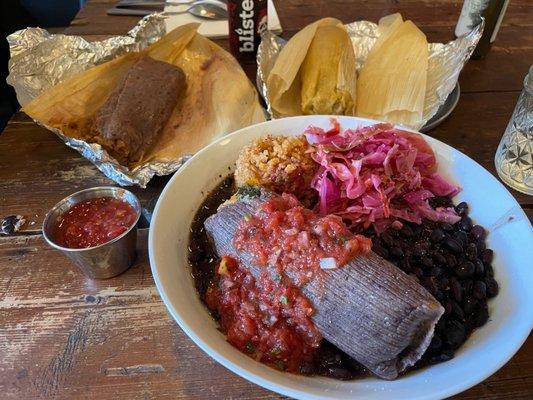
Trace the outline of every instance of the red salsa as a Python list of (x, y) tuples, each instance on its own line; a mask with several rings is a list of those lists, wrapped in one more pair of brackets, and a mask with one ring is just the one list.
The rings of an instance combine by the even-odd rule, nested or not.
[(312, 304), (297, 288), (280, 280), (272, 279), (266, 271), (256, 280), (246, 267), (239, 265), (233, 258), (223, 257), (217, 269), (219, 280), (209, 287), (206, 293), (206, 302), (209, 308), (219, 313), (222, 330), (226, 333), (228, 341), (237, 348), (259, 361), (270, 365), (278, 369), (299, 373), (303, 365), (311, 363), (316, 350), (321, 344), (322, 336), (309, 317), (313, 314)]
[(57, 243), (64, 247), (73, 248), (85, 248), (97, 246), (108, 242), (124, 233), (135, 223), (137, 215), (136, 211), (128, 202), (110, 197), (101, 197), (84, 201), (73, 206), (60, 217), (55, 228), (55, 239)]
[(341, 267), (357, 255), (369, 252), (371, 248), (371, 240), (361, 235), (353, 235), (339, 216), (332, 215), (320, 216), (302, 206), (293, 195), (284, 194), (272, 198), (265, 202), (253, 216), (249, 216), (242, 220), (237, 230), (234, 243), (238, 250), (253, 254), (258, 264), (275, 266), (280, 274), (289, 276), (296, 286), (301, 287), (326, 269)]
[(216, 270), (218, 277), (206, 293), (206, 303), (219, 314), (223, 331), (234, 346), (258, 360), (283, 370), (301, 372), (311, 362), (323, 338), (311, 319), (314, 311), (313, 305), (300, 289), (312, 279), (316, 279), (328, 269), (341, 267), (356, 255), (370, 251), (371, 241), (365, 237), (352, 234), (338, 216), (319, 216), (302, 206), (294, 196), (285, 194), (274, 197), (263, 203), (255, 214), (245, 217), (238, 226), (234, 241), (236, 249), (254, 255), (257, 264), (264, 267), (255, 277), (250, 270), (229, 257), (223, 257)]

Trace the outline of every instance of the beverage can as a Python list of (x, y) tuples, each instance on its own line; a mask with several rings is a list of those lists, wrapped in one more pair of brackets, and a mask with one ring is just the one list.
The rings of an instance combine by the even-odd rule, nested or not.
[(254, 61), (255, 57), (261, 38), (261, 33), (268, 29), (267, 20), (267, 0), (228, 0), (229, 28), (229, 38), (230, 50), (233, 55), (240, 60), (245, 61)]

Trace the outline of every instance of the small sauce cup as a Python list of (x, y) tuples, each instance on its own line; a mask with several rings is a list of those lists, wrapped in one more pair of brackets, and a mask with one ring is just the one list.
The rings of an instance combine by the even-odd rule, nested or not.
[[(134, 262), (136, 255), (137, 226), (141, 213), (141, 206), (137, 197), (129, 191), (121, 188), (113, 187), (95, 187), (74, 193), (57, 203), (47, 214), (43, 223), (43, 236), (49, 245), (62, 252), (73, 261), (86, 276), (93, 279), (107, 279), (120, 274), (129, 268)], [(101, 197), (109, 197), (130, 203), (136, 214), (135, 221), (125, 232), (105, 243), (93, 247), (81, 248), (67, 248), (57, 242), (56, 229), (61, 216), (75, 205), (82, 202)]]

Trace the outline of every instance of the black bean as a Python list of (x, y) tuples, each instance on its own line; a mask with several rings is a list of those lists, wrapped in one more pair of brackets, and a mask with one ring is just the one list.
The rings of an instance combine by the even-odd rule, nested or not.
[(464, 326), (460, 322), (456, 321), (451, 321), (446, 330), (446, 341), (452, 348), (456, 348), (460, 346), (464, 342), (466, 338), (466, 334)]
[(429, 275), (432, 276), (436, 277), (440, 276), (443, 272), (443, 269), (439, 267), (434, 267), (429, 271)]
[(465, 251), (465, 253), (467, 257), (470, 261), (474, 261), (476, 260), (478, 255), (477, 250), (477, 246), (473, 243), (469, 243)]
[(455, 271), (457, 276), (461, 278), (466, 278), (471, 277), (474, 273), (475, 272), (475, 268), (474, 264), (470, 261), (464, 261), (459, 264)]
[(414, 268), (413, 271), (414, 274), (419, 278), (423, 277), (423, 273), (422, 269), (418, 268)]
[(455, 236), (455, 239), (461, 243), (464, 248), (468, 243), (468, 236), (465, 232), (461, 231), (457, 231), (454, 236)]
[(486, 264), (488, 264), (492, 262), (493, 256), (493, 250), (491, 249), (486, 249), (482, 252), (481, 256), (481, 260)]
[(468, 212), (468, 205), (466, 202), (462, 202), (455, 206), (455, 210), (457, 213), (458, 214), (462, 216), (467, 214)]
[(483, 299), (487, 296), (486, 290), (487, 288), (485, 282), (481, 281), (475, 281), (473, 285), (473, 296), (478, 299)]
[(438, 228), (434, 230), (433, 230), (430, 236), (430, 240), (434, 243), (438, 243), (442, 241), (445, 237), (446, 236), (444, 232), (440, 229)]
[(466, 216), (462, 218), (458, 225), (459, 225), (459, 229), (460, 229), (467, 232), (471, 230), (472, 228), (472, 220), (467, 216)]
[(403, 259), (398, 262), (398, 267), (404, 271), (404, 272), (409, 273), (411, 270), (411, 266), (408, 259), (406, 258)]
[(474, 299), (470, 297), (465, 300), (463, 305), (463, 309), (466, 314), (471, 314), (474, 310), (477, 303), (478, 302)]
[(453, 312), (460, 320), (464, 321), (465, 319), (465, 315), (463, 310), (460, 306), (456, 301), (452, 301), (452, 308)]
[(444, 257), (446, 257), (446, 262), (448, 267), (453, 268), (457, 265), (457, 261), (454, 255), (452, 254), (448, 254)]
[(478, 240), (480, 241), (476, 242), (476, 246), (478, 250), (479, 253), (483, 252), (486, 248), (486, 244), (484, 240)]
[(470, 231), (470, 235), (477, 241), (482, 240), (485, 238), (485, 230), (482, 226), (478, 225), (474, 225)]
[(401, 235), (407, 238), (410, 238), (414, 236), (414, 232), (412, 228), (408, 225), (404, 224), (400, 231), (400, 235)]
[(463, 281), (462, 282), (463, 292), (465, 296), (467, 296), (471, 294), (473, 290), (473, 282), (471, 279), (467, 279)]
[(486, 293), (487, 297), (491, 298), (496, 296), (497, 295), (499, 291), (499, 287), (497, 282), (492, 277), (488, 277), (485, 281), (486, 287)]
[(494, 275), (494, 271), (493, 268), (491, 264), (485, 264), (485, 272), (486, 276), (491, 277), (495, 276)]
[(461, 302), (463, 297), (463, 289), (460, 283), (455, 279), (453, 279), (450, 284), (450, 286), (453, 298), (458, 302)]
[(444, 295), (442, 291), (437, 289), (433, 295), (434, 295), (435, 299), (439, 301), (443, 300), (444, 296)]
[(463, 252), (463, 250), (462, 246), (457, 240), (450, 238), (449, 238), (444, 241), (444, 245), (451, 251), (457, 254), (459, 254)]
[(372, 249), (375, 253), (384, 258), (388, 258), (389, 257), (389, 253), (387, 249), (378, 244), (373, 244)]
[(488, 310), (485, 303), (485, 305), (480, 307), (479, 308), (474, 315), (473, 322), (475, 327), (480, 327), (486, 323), (489, 317)]
[(441, 223), (440, 225), (441, 229), (443, 229), (445, 231), (449, 232), (454, 230), (453, 226), (451, 224), (447, 223)]
[(482, 261), (478, 259), (477, 258), (474, 262), (475, 268), (475, 275), (478, 277), (483, 277), (485, 274), (485, 267)]
[(432, 268), (434, 265), (432, 258), (431, 258), (427, 256), (423, 256), (425, 257), (421, 257), (421, 262), (424, 267), (428, 268)]
[(341, 380), (349, 380), (353, 378), (352, 374), (348, 369), (340, 367), (329, 367), (327, 373), (328, 371), (328, 376)]
[(453, 358), (453, 353), (449, 352), (443, 352), (442, 354), (430, 358), (429, 361), (430, 364), (435, 364), (448, 361)]
[(400, 259), (404, 257), (404, 253), (402, 249), (398, 247), (395, 246), (390, 248), (390, 255), (398, 259)]
[(437, 252), (433, 254), (433, 259), (436, 264), (441, 266), (445, 266), (447, 262), (446, 263), (446, 258), (440, 253)]
[(449, 279), (445, 277), (442, 277), (440, 280), (439, 285), (441, 289), (441, 290), (445, 290), (449, 289)]
[(390, 234), (386, 231), (381, 234), (381, 238), (383, 242), (386, 246), (390, 247), (394, 245), (394, 240)]
[(432, 294), (434, 294), (437, 290), (437, 286), (435, 280), (435, 278), (431, 277), (425, 277), (420, 280), (420, 284), (427, 290)]

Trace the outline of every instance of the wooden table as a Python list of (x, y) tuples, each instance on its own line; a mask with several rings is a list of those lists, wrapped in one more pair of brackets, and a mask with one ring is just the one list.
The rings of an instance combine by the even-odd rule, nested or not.
[[(19, 214), (25, 215), (29, 222), (14, 236), (0, 238), (0, 399), (86, 399), (158, 399), (162, 398), (201, 399), (276, 399), (280, 397), (240, 378), (216, 363), (195, 346), (171, 319), (159, 297), (152, 279), (146, 253), (146, 231), (139, 236), (140, 254), (136, 265), (119, 277), (104, 281), (92, 281), (79, 274), (62, 255), (49, 248), (43, 241), (40, 229), (44, 215), (58, 200), (77, 190), (97, 185), (113, 184), (76, 152), (68, 148), (53, 134), (38, 126), (22, 113), (17, 113), (0, 136), (0, 216)], [(430, 134), (461, 150), (494, 173), (493, 156), (521, 90), (523, 79), (533, 58), (533, 4), (528, 0), (512, 0), (496, 41), (485, 60), (469, 61), (460, 78), (462, 94), (458, 106), (449, 119)], [(462, 1), (379, 0), (375, 1), (280, 0), (276, 2), (286, 38), (319, 17), (334, 16), (348, 22), (360, 19), (376, 20), (387, 13), (399, 12), (416, 22), (432, 41), (446, 41), (453, 38), (453, 30), (461, 8)], [(462, 399), (533, 399), (533, 341), (531, 336), (518, 353), (499, 371), (484, 382), (456, 397)], [(105, 0), (90, 0), (65, 32), (95, 40), (126, 33), (138, 20), (132, 17), (107, 17), (104, 12), (115, 1)], [(159, 194), (167, 179), (155, 178), (146, 190), (134, 189), (144, 203)], [(533, 215), (533, 198), (512, 191), (531, 219)], [(254, 79), (254, 65), (245, 65), (245, 70)]]

